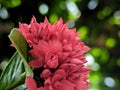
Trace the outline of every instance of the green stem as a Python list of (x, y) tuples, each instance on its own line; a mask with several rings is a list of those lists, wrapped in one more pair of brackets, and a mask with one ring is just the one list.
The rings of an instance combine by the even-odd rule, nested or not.
[(15, 82), (6, 88), (5, 90), (12, 90), (18, 86), (22, 84), (24, 84), (26, 75), (24, 72), (21, 76), (22, 77)]

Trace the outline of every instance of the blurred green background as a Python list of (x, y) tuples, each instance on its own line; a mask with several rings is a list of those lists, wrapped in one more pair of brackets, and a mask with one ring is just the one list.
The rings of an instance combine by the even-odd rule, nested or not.
[(79, 36), (85, 43), (85, 44), (92, 48), (91, 49), (88, 53), (85, 54), (85, 55), (88, 61), (87, 65), (92, 68), (92, 71), (89, 76), (91, 85), (89, 90), (120, 90), (120, 0), (0, 0), (0, 74), (5, 67), (11, 57), (15, 51), (15, 49), (9, 46), (10, 42), (8, 38), (8, 35), (11, 29), (15, 27), (18, 27), (18, 22), (20, 22), (29, 23), (33, 15), (36, 17), (38, 22), (42, 22), (44, 20), (45, 16), (47, 16), (50, 22), (53, 23), (61, 17), (63, 18), (64, 22), (68, 21), (69, 23), (69, 28), (73, 28), (76, 27), (78, 32), (82, 32), (83, 33)]

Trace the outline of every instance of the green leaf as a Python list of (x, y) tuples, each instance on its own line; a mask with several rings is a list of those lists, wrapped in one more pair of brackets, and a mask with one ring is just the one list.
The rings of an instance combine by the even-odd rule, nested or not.
[(28, 53), (28, 46), (25, 39), (21, 33), (15, 28), (13, 29), (12, 30), (9, 36), (9, 37), (12, 43), (18, 52), (21, 57), (23, 61), (26, 73), (27, 76), (33, 77), (33, 73), (30, 67), (27, 62), (28, 59), (30, 55)]
[(21, 85), (13, 89), (14, 90), (26, 90), (26, 85), (24, 84)]
[(11, 89), (19, 85), (24, 83), (25, 78), (25, 74), (26, 73), (22, 74), (24, 71), (23, 63), (19, 54), (16, 52), (10, 60), (7, 66), (4, 71), (3, 71), (1, 76), (0, 79), (0, 90), (13, 90)]
[[(5, 69), (2, 73), (1, 77), (0, 78), (0, 90), (13, 90), (13, 89), (17, 90), (18, 88), (20, 89), (23, 87), (16, 87), (24, 83), (25, 81), (25, 75), (33, 77), (33, 73), (27, 62), (27, 59), (28, 61), (31, 57), (32, 56), (28, 54), (28, 47), (26, 42), (24, 38), (20, 32), (16, 29), (13, 29), (10, 34), (9, 37), (12, 43), (16, 49), (17, 50), (16, 52), (10, 60), (9, 63)], [(23, 65), (24, 63), (24, 67)]]

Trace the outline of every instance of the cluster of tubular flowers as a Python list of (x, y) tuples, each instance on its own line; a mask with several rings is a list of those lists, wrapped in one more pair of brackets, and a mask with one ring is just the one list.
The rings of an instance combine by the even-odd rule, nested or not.
[(22, 33), (30, 47), (31, 47), (31, 50), (29, 52), (32, 56), (34, 59), (28, 63), (33, 69), (34, 67), (34, 77), (26, 77), (25, 83), (26, 83), (27, 90), (87, 90), (89, 86), (88, 78), (88, 74), (90, 70), (87, 66), (83, 65), (86, 63), (86, 60), (84, 56), (84, 53), (88, 51), (89, 49), (78, 37), (78, 32), (77, 34), (76, 29), (69, 29), (68, 27), (68, 23), (64, 24), (62, 18), (59, 19), (59, 21), (52, 25), (48, 22), (47, 18), (46, 17), (43, 23), (39, 23), (37, 22), (35, 17), (33, 17), (29, 25), (24, 23), (19, 23), (19, 31)]

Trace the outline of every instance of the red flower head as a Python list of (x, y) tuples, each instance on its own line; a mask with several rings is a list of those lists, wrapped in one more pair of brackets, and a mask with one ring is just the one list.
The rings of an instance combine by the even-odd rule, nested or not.
[[(89, 83), (86, 81), (88, 80), (87, 76), (90, 69), (84, 65), (86, 62), (86, 60), (84, 56), (84, 53), (88, 51), (89, 49), (78, 37), (78, 32), (77, 34), (76, 29), (69, 29), (68, 27), (68, 23), (64, 24), (62, 18), (59, 19), (59, 21), (52, 25), (48, 22), (47, 18), (44, 19), (46, 20), (42, 23), (37, 23), (35, 17), (33, 17), (30, 24), (29, 25), (25, 24), (19, 24), (19, 29), (21, 33), (22, 33), (30, 47), (31, 47), (30, 53), (33, 57), (35, 59), (30, 62), (29, 61), (29, 65), (39, 71), (39, 75), (36, 77), (40, 79), (38, 80), (34, 78), (28, 77), (26, 79), (26, 85), (28, 88), (28, 90), (87, 90), (88, 86), (89, 88)], [(34, 71), (34, 75), (36, 75), (35, 73)], [(40, 68), (40, 72), (39, 70)]]

